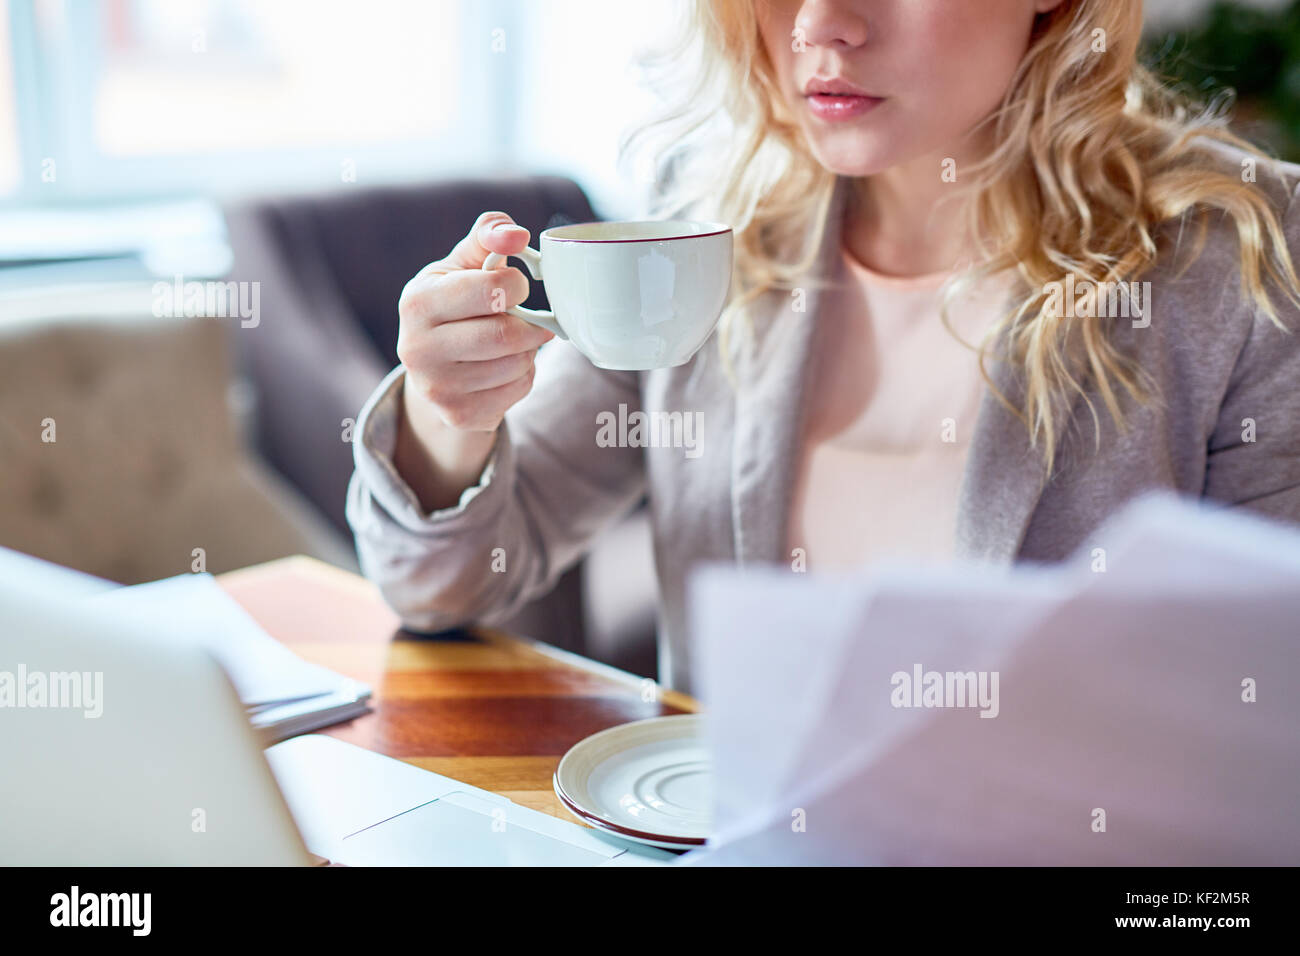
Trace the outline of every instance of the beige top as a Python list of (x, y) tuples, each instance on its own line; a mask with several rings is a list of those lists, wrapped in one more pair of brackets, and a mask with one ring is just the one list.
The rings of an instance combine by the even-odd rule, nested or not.
[(945, 561), (954, 557), (958, 494), (983, 387), (975, 348), (1005, 303), (989, 281), (951, 301), (948, 317), (956, 336), (942, 323), (941, 308), (946, 273), (899, 278), (875, 272), (844, 250), (844, 281), (827, 293), (818, 318), (818, 345), (809, 370), (811, 387), (805, 409), (804, 445), (795, 478), (788, 536), (793, 561), (803, 557), (809, 570), (849, 567), (881, 559)]

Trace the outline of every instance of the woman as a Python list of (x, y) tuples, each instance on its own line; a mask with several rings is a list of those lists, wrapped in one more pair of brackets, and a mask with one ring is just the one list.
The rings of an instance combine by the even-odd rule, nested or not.
[[(1054, 561), (1093, 541), (1094, 527), (1140, 490), (1159, 487), (1300, 521), (1300, 357), (1296, 277), (1287, 248), (1300, 241), (1295, 169), (1269, 161), (1212, 124), (1179, 111), (1135, 63), (1142, 4), (1120, 0), (700, 0), (693, 35), (703, 55), (699, 85), (686, 93), (683, 129), (711, 110), (729, 119), (721, 168), (709, 174), (677, 162), (673, 203), (736, 226), (734, 300), (713, 342), (684, 367), (642, 373), (601, 371), (561, 342), (537, 352), (550, 335), (500, 311), (527, 296), (519, 270), (479, 271), (486, 254), (518, 252), (529, 237), (503, 213), (486, 213), (450, 255), (417, 274), (401, 297), (400, 365), (363, 410), (348, 510), (364, 567), (409, 625), (424, 629), (502, 617), (550, 587), (600, 529), (649, 495), (661, 596), (660, 680), (690, 690), (684, 611), (687, 571), (700, 562), (784, 561), (796, 569), (847, 566), (884, 556)], [(599, 447), (597, 419), (620, 408), (701, 414), (699, 456), (674, 448)]]

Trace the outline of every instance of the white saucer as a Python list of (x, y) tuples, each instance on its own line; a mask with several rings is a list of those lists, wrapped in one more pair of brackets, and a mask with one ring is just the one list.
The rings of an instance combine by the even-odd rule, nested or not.
[(594, 734), (576, 744), (562, 757), (554, 776), (554, 790), (566, 808), (585, 823), (635, 842), (671, 849), (684, 849), (704, 845), (711, 825), (712, 767), (701, 736), (701, 715), (676, 715), (647, 719), (617, 726)]

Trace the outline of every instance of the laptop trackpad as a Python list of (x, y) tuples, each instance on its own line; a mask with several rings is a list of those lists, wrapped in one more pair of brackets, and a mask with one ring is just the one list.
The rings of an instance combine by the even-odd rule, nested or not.
[(595, 866), (618, 854), (616, 848), (605, 853), (579, 847), (510, 821), (510, 806), (491, 803), (460, 791), (420, 806), (346, 838), (336, 861), (352, 866)]

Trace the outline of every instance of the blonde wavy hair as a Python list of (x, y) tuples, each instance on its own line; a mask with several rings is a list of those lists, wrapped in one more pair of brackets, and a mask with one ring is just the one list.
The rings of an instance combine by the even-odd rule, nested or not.
[[(978, 264), (949, 286), (943, 313), (957, 290), (999, 272), (1014, 276), (1015, 302), (978, 345), (981, 372), (1000, 400), (1021, 419), (1050, 471), (1061, 441), (1062, 415), (1075, 395), (1085, 399), (1100, 443), (1100, 419), (1086, 389), (1091, 381), (1117, 428), (1125, 428), (1122, 393), (1144, 403), (1153, 399), (1152, 380), (1114, 345), (1104, 323), (1061, 313), (1046, 290), (1069, 274), (1098, 283), (1129, 283), (1150, 268), (1157, 259), (1157, 227), (1187, 214), (1198, 222), (1196, 250), (1200, 249), (1211, 210), (1226, 214), (1238, 234), (1243, 297), (1283, 328), (1268, 286), (1300, 306), (1300, 288), (1278, 216), (1262, 191), (1225, 169), (1194, 140), (1215, 141), (1270, 159), (1226, 129), (1222, 109), (1198, 107), (1164, 86), (1137, 61), (1143, 4), (1134, 0), (1068, 0), (1038, 18), (1026, 53), (999, 108), (986, 121), (993, 133), (993, 150), (975, 168), (962, 170), (965, 224), (978, 249)], [(658, 62), (686, 81), (669, 90), (673, 107), (625, 141), (628, 154), (650, 155), (664, 178), (656, 213), (693, 209), (734, 225), (736, 242), (733, 294), (719, 335), (728, 367), (733, 325), (764, 292), (806, 284), (828, 222), (837, 176), (816, 162), (782, 96), (761, 38), (752, 0), (692, 0), (682, 33)], [(1023, 395), (1017, 406), (993, 384), (985, 364), (994, 341), (1005, 343), (1005, 357), (1022, 373)], [(1107, 44), (1105, 56), (1093, 51), (1098, 29)]]

